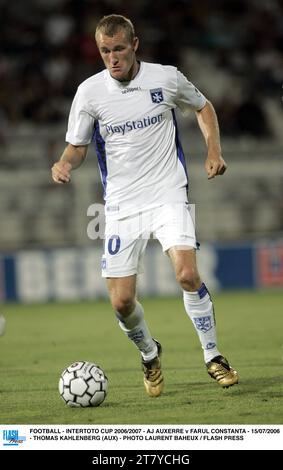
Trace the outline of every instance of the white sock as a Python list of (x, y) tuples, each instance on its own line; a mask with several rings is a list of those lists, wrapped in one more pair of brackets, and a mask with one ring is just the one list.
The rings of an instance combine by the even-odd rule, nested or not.
[(138, 302), (137, 302), (134, 310), (128, 317), (124, 317), (116, 311), (116, 316), (118, 320), (120, 328), (123, 330), (130, 340), (134, 343), (141, 353), (142, 357), (144, 361), (148, 362), (152, 360), (156, 357), (158, 352), (156, 344), (153, 339), (145, 322), (144, 317), (144, 311), (142, 305)]
[(198, 291), (194, 292), (183, 291), (184, 304), (186, 312), (192, 321), (200, 340), (204, 354), (204, 359), (206, 363), (208, 362), (220, 353), (217, 348), (216, 330), (215, 319), (213, 309), (213, 305), (207, 289), (204, 283), (203, 283)]

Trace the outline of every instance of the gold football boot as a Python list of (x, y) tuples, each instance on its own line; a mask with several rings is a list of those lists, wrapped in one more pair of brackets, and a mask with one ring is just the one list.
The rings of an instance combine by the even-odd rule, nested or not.
[(164, 381), (161, 369), (161, 364), (160, 357), (162, 352), (162, 348), (160, 344), (155, 340), (154, 340), (157, 346), (158, 351), (158, 355), (150, 362), (146, 362), (142, 361), (142, 366), (144, 374), (144, 383), (145, 389), (148, 395), (152, 397), (156, 397), (160, 396), (163, 390), (164, 386)]
[(238, 373), (230, 366), (228, 360), (220, 355), (214, 358), (206, 364), (208, 374), (220, 384), (223, 388), (227, 388), (233, 385), (238, 383)]

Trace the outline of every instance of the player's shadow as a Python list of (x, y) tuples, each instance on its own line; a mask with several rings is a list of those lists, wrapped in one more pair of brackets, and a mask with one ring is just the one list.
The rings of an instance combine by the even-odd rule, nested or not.
[[(223, 396), (242, 396), (252, 394), (256, 394), (260, 400), (269, 401), (273, 398), (283, 398), (282, 383), (282, 376), (262, 377), (245, 379), (240, 377), (239, 385), (238, 383), (228, 388), (223, 389), (224, 393)], [(165, 395), (172, 396), (181, 395), (189, 389), (193, 395), (201, 390), (204, 392), (208, 391), (211, 392), (212, 388), (217, 391), (221, 388), (215, 381), (211, 382), (209, 381), (188, 381), (175, 383), (174, 389), (168, 390)], [(278, 385), (278, 391), (267, 390)]]

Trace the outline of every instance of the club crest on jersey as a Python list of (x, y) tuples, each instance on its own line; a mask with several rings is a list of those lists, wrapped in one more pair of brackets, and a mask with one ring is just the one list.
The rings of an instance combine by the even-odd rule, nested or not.
[(158, 104), (164, 101), (163, 93), (162, 88), (159, 88), (155, 89), (151, 89), (150, 91), (152, 102)]
[(193, 319), (196, 327), (199, 330), (205, 333), (205, 332), (209, 331), (212, 327), (211, 321), (211, 317), (209, 316), (205, 316), (201, 317), (197, 317)]

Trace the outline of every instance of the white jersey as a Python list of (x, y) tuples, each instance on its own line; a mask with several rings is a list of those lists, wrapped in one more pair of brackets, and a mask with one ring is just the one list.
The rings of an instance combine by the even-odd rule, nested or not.
[(99, 166), (103, 185), (106, 204), (106, 216), (121, 218), (147, 208), (170, 202), (182, 202), (187, 200), (187, 175), (184, 155), (179, 138), (174, 111), (178, 107), (184, 114), (191, 109), (198, 110), (202, 109), (206, 103), (206, 99), (193, 84), (186, 79), (175, 67), (141, 62), (139, 71), (133, 80), (125, 83), (113, 79), (107, 69), (87, 79), (79, 86), (71, 107), (66, 141), (77, 146), (95, 142)]

